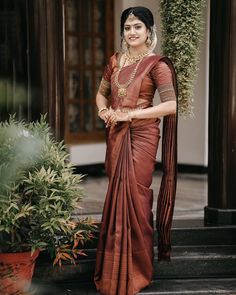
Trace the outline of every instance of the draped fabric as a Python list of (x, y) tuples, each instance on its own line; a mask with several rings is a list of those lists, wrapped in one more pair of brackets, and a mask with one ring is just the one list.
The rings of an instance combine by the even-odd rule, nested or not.
[(108, 144), (107, 170), (109, 177), (109, 185), (104, 208), (100, 236), (97, 253), (97, 257), (95, 281), (98, 288), (102, 294), (116, 295), (135, 294), (150, 283), (152, 276), (153, 246), (152, 205), (153, 197), (152, 192), (149, 188), (151, 181), (151, 174), (154, 168), (159, 135), (158, 122), (152, 120), (149, 122), (142, 122), (122, 123), (116, 128), (109, 133)]
[[(94, 280), (98, 291), (105, 295), (131, 295), (136, 294), (143, 288), (150, 284), (153, 273), (153, 215), (152, 211), (153, 193), (150, 187), (156, 160), (156, 156), (160, 135), (159, 125), (160, 119), (136, 119), (131, 122), (120, 122), (114, 127), (107, 129), (107, 136), (106, 169), (109, 179), (108, 189), (104, 206), (97, 252)], [(114, 109), (125, 107), (135, 108), (138, 104), (140, 97), (145, 98), (142, 93), (149, 93), (146, 98), (146, 107), (151, 106), (154, 93), (158, 83), (154, 79), (155, 73), (153, 72), (160, 60), (160, 56), (152, 56), (143, 60), (140, 68), (137, 72), (134, 85), (130, 84), (127, 96), (123, 100), (118, 97), (114, 84), (114, 74), (117, 69), (117, 65), (112, 58), (102, 78), (111, 83), (111, 104)], [(121, 70), (122, 80), (132, 72), (132, 65)], [(169, 116), (166, 126), (168, 130), (169, 122), (176, 123), (175, 116)], [(168, 184), (169, 176), (165, 175), (163, 185)], [(166, 166), (167, 173), (171, 170), (168, 162)], [(164, 237), (163, 243), (170, 241)], [(167, 143), (171, 137), (165, 137)], [(175, 191), (171, 187), (171, 195)]]
[[(177, 179), (177, 131), (178, 115), (177, 117), (178, 109), (175, 115), (169, 115), (164, 117), (163, 126), (162, 151), (162, 166), (163, 174), (158, 198), (156, 214), (156, 226), (158, 234), (158, 260), (170, 260), (171, 246), (171, 229), (173, 217), (175, 200)], [(172, 74), (172, 81), (176, 96), (177, 98), (178, 94), (176, 76), (173, 66), (170, 60), (166, 58), (161, 59), (164, 60), (171, 70)]]

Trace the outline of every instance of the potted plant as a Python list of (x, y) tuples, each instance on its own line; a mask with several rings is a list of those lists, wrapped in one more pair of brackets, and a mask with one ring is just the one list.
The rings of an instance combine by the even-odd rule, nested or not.
[(54, 264), (61, 264), (62, 260), (69, 260), (74, 263), (78, 255), (85, 255), (79, 248), (86, 241), (92, 239), (96, 224), (89, 218), (74, 221), (71, 217), (72, 213), (83, 196), (80, 186), (82, 176), (73, 173), (73, 167), (69, 162), (67, 153), (63, 142), (58, 143), (53, 138), (44, 116), (39, 121), (30, 123), (18, 121), (12, 116), (8, 121), (0, 123), (0, 294), (11, 294), (28, 289), (32, 276), (35, 262), (40, 250), (47, 250), (54, 259)]

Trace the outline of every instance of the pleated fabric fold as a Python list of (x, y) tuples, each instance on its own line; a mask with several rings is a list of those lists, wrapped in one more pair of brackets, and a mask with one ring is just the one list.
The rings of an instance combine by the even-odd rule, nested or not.
[[(169, 115), (164, 117), (163, 123), (162, 140), (162, 166), (163, 174), (159, 193), (158, 197), (156, 215), (156, 225), (158, 236), (158, 260), (170, 260), (171, 252), (171, 231), (174, 209), (176, 193), (177, 181), (177, 138), (178, 116), (178, 99), (177, 101), (177, 109), (176, 114)], [(174, 68), (171, 62), (167, 57), (163, 57), (161, 60), (167, 63), (172, 73), (172, 78), (173, 86), (175, 90), (176, 97), (178, 97), (178, 93), (176, 75)]]
[(110, 129), (107, 149), (106, 162), (106, 167), (109, 178), (109, 184), (103, 211), (103, 215), (97, 252), (94, 280), (98, 291), (105, 295), (130, 295), (137, 294), (140, 290), (149, 285), (152, 279), (153, 271), (153, 218), (152, 211), (153, 195), (150, 187), (152, 180), (152, 173), (154, 169), (156, 155), (159, 139), (159, 120), (152, 119), (148, 120), (135, 120), (131, 123), (127, 122), (120, 123), (115, 127)]
[(156, 225), (158, 236), (158, 260), (170, 260), (171, 250), (171, 229), (173, 217), (175, 200), (177, 179), (177, 142), (177, 134), (176, 130), (177, 126), (177, 119), (176, 115), (169, 115), (164, 118), (163, 127), (162, 152), (162, 164), (163, 174), (157, 203), (156, 218)]

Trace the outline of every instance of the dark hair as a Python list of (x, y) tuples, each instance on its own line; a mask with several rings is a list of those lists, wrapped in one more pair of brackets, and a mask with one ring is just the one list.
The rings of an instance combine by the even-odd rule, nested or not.
[(137, 7), (130, 7), (126, 9), (122, 12), (120, 24), (120, 33), (122, 37), (124, 29), (124, 24), (130, 14), (131, 13), (140, 20), (144, 23), (147, 28), (147, 29), (151, 30), (151, 28), (154, 24), (153, 14), (152, 13), (148, 8), (140, 6), (135, 6)]

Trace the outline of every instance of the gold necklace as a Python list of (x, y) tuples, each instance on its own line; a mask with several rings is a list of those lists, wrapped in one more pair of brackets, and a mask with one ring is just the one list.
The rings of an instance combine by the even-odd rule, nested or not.
[[(127, 89), (130, 84), (131, 84), (135, 77), (138, 67), (142, 60), (144, 56), (148, 55), (151, 52), (149, 51), (148, 51), (134, 57), (131, 57), (125, 53), (124, 61), (123, 65), (119, 67), (119, 69), (116, 73), (114, 81), (118, 89), (118, 95), (119, 97), (123, 97), (127, 95)], [(122, 84), (119, 83), (119, 75), (121, 71), (122, 68), (126, 62), (127, 58), (130, 62), (130, 59), (135, 60), (136, 62), (138, 61), (130, 77), (126, 83)], [(134, 63), (133, 61), (132, 63)]]
[(144, 57), (150, 54), (152, 52), (149, 50), (147, 51), (146, 51), (140, 54), (135, 56), (131, 56), (128, 52), (125, 52), (125, 55), (127, 59), (131, 64), (136, 62), (143, 58)]

